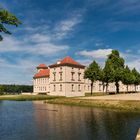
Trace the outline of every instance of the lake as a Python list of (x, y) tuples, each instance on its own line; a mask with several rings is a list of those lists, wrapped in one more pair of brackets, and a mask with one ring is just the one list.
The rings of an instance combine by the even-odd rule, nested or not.
[(18, 101), (0, 101), (0, 140), (134, 140), (139, 127), (140, 127), (140, 114), (123, 112), (108, 110), (92, 108), (82, 107), (74, 107), (61, 105), (43, 104), (42, 102)]

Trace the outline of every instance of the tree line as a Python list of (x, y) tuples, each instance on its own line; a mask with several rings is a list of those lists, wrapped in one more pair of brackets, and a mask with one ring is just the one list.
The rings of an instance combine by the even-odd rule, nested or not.
[(109, 83), (113, 83), (114, 81), (116, 88), (116, 93), (119, 93), (119, 82), (121, 81), (127, 88), (127, 93), (128, 91), (128, 86), (130, 85), (134, 85), (135, 87), (135, 91), (136, 93), (136, 88), (140, 83), (140, 73), (134, 68), (131, 70), (126, 64), (125, 66), (125, 61), (121, 56), (120, 58), (120, 54), (118, 50), (112, 50), (112, 52), (108, 55), (106, 61), (105, 60), (105, 65), (102, 69), (99, 65), (95, 60), (89, 65), (85, 71), (84, 76), (84, 78), (86, 78), (90, 80), (91, 82), (91, 95), (93, 92), (93, 86), (94, 82), (98, 80), (102, 82), (103, 88), (103, 92), (106, 87), (106, 93), (108, 90)]
[(29, 85), (0, 85), (0, 95), (7, 94), (21, 94), (23, 92), (33, 92), (33, 86)]

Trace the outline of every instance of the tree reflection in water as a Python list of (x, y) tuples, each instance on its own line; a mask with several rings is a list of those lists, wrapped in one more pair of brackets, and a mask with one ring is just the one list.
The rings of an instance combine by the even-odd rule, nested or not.
[[(98, 109), (88, 108), (78, 107), (74, 107), (59, 105), (52, 105), (42, 104), (35, 102), (34, 101), (35, 113), (35, 117), (38, 130), (41, 133), (39, 134), (42, 139), (46, 136), (49, 140), (49, 138), (60, 140), (76, 140), (74, 139), (79, 140), (77, 139), (84, 140), (123, 140), (128, 139), (126, 140), (131, 140), (135, 139), (136, 132), (140, 125), (140, 114), (131, 113), (117, 112), (109, 110)], [(57, 111), (52, 111), (54, 110), (59, 110)]]

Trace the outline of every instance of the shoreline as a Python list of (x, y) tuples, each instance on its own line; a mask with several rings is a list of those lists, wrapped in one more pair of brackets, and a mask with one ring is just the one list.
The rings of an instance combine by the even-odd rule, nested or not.
[[(112, 109), (118, 111), (124, 111), (135, 112), (139, 112), (140, 114), (140, 99), (138, 100), (117, 100), (116, 98), (116, 100), (112, 98), (113, 99), (105, 99), (107, 98), (107, 95), (98, 97), (100, 96), (80, 97), (64, 97), (56, 96), (38, 95), (4, 95), (0, 96), (0, 101), (8, 100), (9, 101), (43, 101), (43, 103), (54, 104), (68, 105), (71, 106), (92, 107), (106, 109)], [(111, 95), (110, 95), (108, 97), (115, 97)], [(120, 96), (119, 94), (118, 97)], [(125, 95), (120, 95), (123, 96)], [(126, 94), (125, 96), (127, 96)], [(140, 94), (139, 95), (140, 97)]]
[(52, 104), (57, 104), (64, 105), (75, 106), (88, 107), (92, 107), (106, 109), (111, 109), (121, 111), (137, 112), (139, 112), (140, 114), (140, 101), (133, 101), (127, 100), (129, 101), (125, 100), (126, 101), (120, 100), (121, 101), (117, 100), (91, 100), (83, 99), (67, 98), (60, 99), (62, 98), (58, 99), (46, 100), (45, 103)]

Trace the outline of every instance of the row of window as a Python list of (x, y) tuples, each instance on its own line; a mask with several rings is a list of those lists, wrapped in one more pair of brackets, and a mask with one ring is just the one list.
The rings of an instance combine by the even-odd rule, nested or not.
[[(75, 73), (76, 72), (71, 72), (71, 81), (75, 81), (74, 77)], [(59, 81), (62, 81), (63, 79), (62, 80), (63, 72), (59, 72)], [(56, 81), (56, 72), (53, 72), (53, 81)], [(81, 73), (79, 71), (78, 76), (78, 81), (81, 81)]]
[(48, 80), (47, 78), (37, 78), (39, 79), (35, 79), (34, 82), (36, 84), (45, 84), (49, 81)]
[(35, 90), (40, 91), (46, 91), (46, 87), (40, 86), (42, 87), (39, 87), (35, 86)]
[[(76, 85), (72, 84), (71, 87), (71, 91), (74, 92), (76, 91)], [(59, 91), (63, 91), (63, 87), (61, 83), (59, 86)], [(79, 83), (78, 87), (78, 91), (81, 91), (81, 85)], [(53, 85), (53, 91), (56, 91), (56, 85)]]
[[(62, 69), (62, 67), (60, 67), (60, 72)], [(70, 68), (73, 70), (74, 70), (74, 67)], [(57, 68), (54, 68), (54, 72), (56, 69)], [(80, 67), (78, 70), (80, 71)]]
[[(85, 88), (84, 86), (85, 90), (87, 89), (88, 91), (91, 90), (91, 86), (89, 85), (86, 86), (85, 84)], [(99, 87), (99, 91), (102, 91), (102, 84), (99, 84), (98, 89)], [(93, 86), (93, 90), (95, 88), (94, 84)]]

